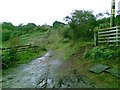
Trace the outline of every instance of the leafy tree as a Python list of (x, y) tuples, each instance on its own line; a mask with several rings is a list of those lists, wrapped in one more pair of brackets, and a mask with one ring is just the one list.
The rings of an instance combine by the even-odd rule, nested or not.
[(97, 26), (101, 28), (106, 28), (110, 27), (110, 17), (105, 18), (107, 17), (104, 17), (104, 18), (97, 20)]
[(28, 24), (24, 26), (24, 28), (28, 33), (30, 29), (31, 30), (32, 30), (37, 26), (33, 23), (28, 23)]
[(11, 35), (11, 31), (7, 29), (3, 29), (2, 32), (2, 41), (6, 41), (9, 40), (9, 39)]
[(3, 22), (2, 25), (2, 29), (14, 30), (14, 25), (12, 23), (8, 22)]
[(36, 26), (34, 23), (29, 23), (26, 25), (21, 24), (15, 28), (18, 28), (16, 29), (25, 33), (22, 34), (27, 33), (28, 33), (32, 31)]
[(73, 34), (72, 36), (74, 37), (71, 37), (75, 40), (79, 40), (81, 38), (88, 39), (92, 39), (93, 35), (93, 29), (96, 25), (96, 19), (94, 15), (93, 15), (91, 11), (79, 10), (75, 10), (72, 14), (71, 12), (71, 16), (67, 16), (65, 17), (65, 21), (67, 21), (70, 26), (71, 29)]
[(40, 32), (44, 32), (50, 30), (51, 28), (51, 26), (45, 24), (41, 26), (40, 25), (39, 30)]
[(54, 29), (55, 28), (58, 28), (66, 24), (63, 23), (58, 21), (55, 21), (53, 24)]

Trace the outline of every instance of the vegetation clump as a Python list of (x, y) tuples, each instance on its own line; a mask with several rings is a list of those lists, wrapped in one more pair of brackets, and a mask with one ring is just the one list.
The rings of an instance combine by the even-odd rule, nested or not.
[(117, 58), (118, 57), (119, 59), (119, 55), (120, 51), (119, 51), (117, 46), (113, 48), (114, 47), (110, 48), (109, 46), (98, 46), (93, 48), (91, 49), (93, 50), (87, 50), (84, 55), (86, 56), (84, 57), (88, 57), (94, 60), (94, 61), (98, 61), (103, 60)]

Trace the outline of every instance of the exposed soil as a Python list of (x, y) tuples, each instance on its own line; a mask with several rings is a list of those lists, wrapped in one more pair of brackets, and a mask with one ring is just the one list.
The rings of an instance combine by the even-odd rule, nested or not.
[(10, 73), (8, 75), (4, 76), (3, 77), (2, 84), (3, 82), (3, 88), (94, 88), (97, 87), (90, 82), (85, 79), (84, 79), (82, 75), (77, 71), (77, 67), (72, 67), (72, 64), (76, 64), (74, 62), (70, 61), (66, 61), (62, 60), (61, 55), (56, 53), (48, 52), (43, 56), (27, 64), (23, 65), (20, 66)]

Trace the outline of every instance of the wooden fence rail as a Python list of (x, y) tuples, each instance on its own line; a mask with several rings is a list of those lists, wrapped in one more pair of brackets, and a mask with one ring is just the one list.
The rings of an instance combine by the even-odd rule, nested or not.
[[(16, 49), (16, 52), (22, 52), (27, 50), (25, 49), (31, 48), (35, 49), (36, 48), (40, 48), (38, 49), (46, 51), (47, 49), (43, 47), (37, 46), (33, 46), (30, 44), (28, 45), (17, 46), (13, 47)], [(1, 51), (9, 52), (9, 50), (13, 49), (9, 47), (7, 48), (0, 48)], [(3, 52), (0, 56), (4, 56), (5, 52), (3, 55)]]
[(96, 31), (95, 30), (94, 37), (94, 44), (95, 46), (101, 44), (112, 44), (116, 43), (118, 45), (120, 42), (120, 26), (118, 26), (116, 27), (108, 28), (104, 29), (100, 29)]
[[(20, 48), (26, 48), (31, 47), (31, 44), (27, 45), (25, 45), (17, 46), (13, 47), (16, 49), (20, 49), (18, 48), (22, 49)], [(10, 50), (11, 48), (12, 47), (9, 47), (5, 48), (0, 48), (0, 50), (4, 51), (5, 50)]]

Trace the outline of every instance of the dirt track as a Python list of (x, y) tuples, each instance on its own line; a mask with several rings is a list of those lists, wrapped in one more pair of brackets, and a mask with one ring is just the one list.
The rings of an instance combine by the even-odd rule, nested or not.
[[(29, 63), (25, 65), (23, 65), (19, 67), (13, 72), (12, 71), (9, 75), (3, 76), (3, 88), (94, 88), (94, 86), (90, 83), (82, 78), (78, 73), (77, 75), (75, 70), (74, 72), (69, 75), (65, 77), (62, 77), (58, 72), (63, 70), (59, 70), (63, 68), (60, 68), (65, 62), (59, 58), (57, 57), (61, 55), (56, 54), (52, 54), (50, 51), (43, 56), (37, 59), (36, 59)], [(67, 71), (68, 68), (64, 68)]]

